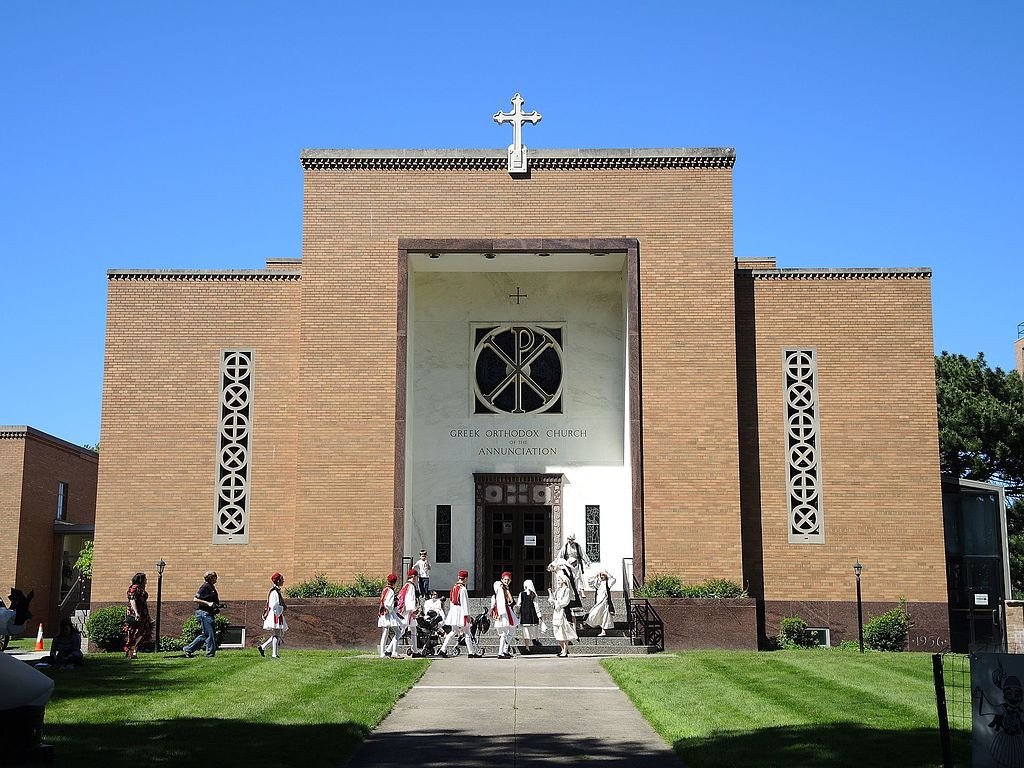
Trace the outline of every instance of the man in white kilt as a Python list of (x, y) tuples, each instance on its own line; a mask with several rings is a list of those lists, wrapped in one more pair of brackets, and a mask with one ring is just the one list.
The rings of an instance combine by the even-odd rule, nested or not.
[(450, 606), (444, 623), (451, 627), (438, 653), (442, 657), (446, 657), (449, 644), (453, 639), (464, 638), (469, 651), (468, 658), (479, 658), (483, 655), (477, 648), (469, 631), (472, 618), (469, 608), (469, 601), (466, 583), (469, 574), (467, 570), (460, 570), (458, 574), (458, 580), (451, 590), (450, 595)]
[[(379, 602), (379, 612), (378, 627), (382, 628), (380, 644), (380, 657), (394, 657), (397, 653), (398, 629), (401, 625), (401, 618), (395, 610), (396, 602), (396, 594), (393, 586), (397, 583), (397, 577), (393, 572), (387, 575), (387, 584), (382, 591)], [(394, 637), (388, 642), (389, 635), (394, 633)]]
[(397, 610), (401, 618), (401, 634), (408, 630), (410, 637), (410, 647), (414, 656), (419, 656), (417, 637), (417, 626), (416, 617), (418, 613), (417, 594), (417, 587), (418, 575), (416, 569), (408, 569), (407, 574), (407, 581), (400, 590), (397, 597)]

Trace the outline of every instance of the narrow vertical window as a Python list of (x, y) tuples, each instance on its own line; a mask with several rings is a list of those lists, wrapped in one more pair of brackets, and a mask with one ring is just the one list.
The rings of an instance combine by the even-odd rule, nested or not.
[(437, 505), (436, 510), (435, 553), (435, 562), (440, 563), (451, 563), (451, 505)]
[(586, 549), (587, 558), (594, 562), (598, 562), (601, 560), (600, 539), (600, 505), (585, 505)]
[(786, 425), (787, 481), (790, 543), (823, 543), (823, 513), (822, 504), (817, 366), (816, 352), (812, 349), (788, 349), (783, 351), (784, 395), (784, 410)]
[(56, 514), (56, 520), (61, 521), (66, 521), (67, 517), (67, 507), (69, 487), (68, 483), (64, 482), (58, 482), (58, 490)]
[(248, 512), (253, 381), (253, 352), (249, 350), (224, 350), (221, 359), (221, 390), (218, 444), (217, 479), (213, 543), (248, 543)]

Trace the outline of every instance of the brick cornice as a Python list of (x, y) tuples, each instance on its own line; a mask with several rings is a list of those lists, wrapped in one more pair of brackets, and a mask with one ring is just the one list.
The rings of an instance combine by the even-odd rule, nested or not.
[(801, 269), (749, 270), (754, 280), (781, 281), (822, 280), (865, 280), (930, 279), (933, 271), (928, 268), (850, 268), (846, 269)]
[[(542, 149), (529, 151), (530, 169), (564, 171), (595, 170), (731, 169), (735, 162), (735, 151), (730, 148), (671, 148), (667, 149)], [(440, 171), (507, 171), (507, 154), (502, 150), (340, 150), (312, 149), (302, 151), (300, 158), (303, 170)]]
[(204, 281), (222, 282), (229, 281), (291, 281), (301, 279), (301, 272), (293, 270), (130, 270), (112, 269), (107, 272), (108, 281), (130, 280), (179, 281), (193, 282)]
[(23, 440), (27, 438), (31, 438), (65, 450), (77, 453), (83, 457), (98, 460), (98, 453), (50, 434), (29, 426), (5, 426), (0, 426), (0, 440)]

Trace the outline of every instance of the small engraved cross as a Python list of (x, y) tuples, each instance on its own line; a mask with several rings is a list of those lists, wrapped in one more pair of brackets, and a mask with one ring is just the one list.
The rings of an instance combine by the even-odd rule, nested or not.
[(509, 299), (515, 299), (517, 305), (521, 304), (521, 299), (525, 299), (529, 296), (526, 294), (521, 294), (519, 287), (517, 285), (516, 294), (509, 294)]
[(526, 147), (522, 143), (522, 125), (526, 122), (534, 124), (542, 120), (542, 116), (535, 111), (524, 113), (521, 108), (525, 101), (518, 92), (512, 99), (513, 109), (511, 113), (496, 112), (492, 119), (500, 125), (510, 121), (513, 126), (513, 142), (508, 148), (508, 173), (525, 173), (527, 169)]

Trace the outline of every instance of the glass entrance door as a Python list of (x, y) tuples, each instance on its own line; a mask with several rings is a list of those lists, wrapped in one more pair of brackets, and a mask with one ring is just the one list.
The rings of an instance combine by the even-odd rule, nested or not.
[(549, 589), (546, 568), (551, 559), (551, 506), (525, 505), (508, 506), (492, 505), (485, 508), (485, 552), (484, 573), (486, 582), (479, 587), (483, 594), (490, 594), (492, 584), (499, 579), (502, 572), (509, 571), (513, 576), (512, 591), (518, 593), (524, 579), (531, 579), (539, 593)]

